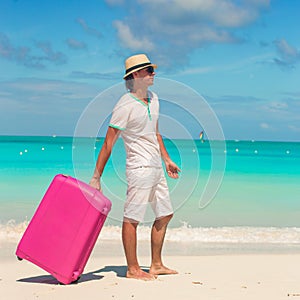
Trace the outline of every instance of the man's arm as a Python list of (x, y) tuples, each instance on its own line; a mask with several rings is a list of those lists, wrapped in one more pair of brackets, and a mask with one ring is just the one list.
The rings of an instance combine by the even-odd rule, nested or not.
[(162, 158), (165, 164), (166, 170), (169, 177), (176, 179), (180, 176), (179, 175), (178, 173), (181, 171), (177, 165), (171, 160), (169, 155), (164, 144), (162, 137), (158, 131), (157, 129), (157, 133), (156, 133), (161, 153)]
[(112, 127), (108, 127), (108, 128), (105, 139), (100, 152), (97, 159), (96, 166), (94, 172), (94, 174), (90, 182), (90, 185), (99, 190), (101, 190), (100, 178), (101, 178), (104, 168), (111, 154), (112, 150), (113, 147), (119, 135), (120, 131), (121, 130)]

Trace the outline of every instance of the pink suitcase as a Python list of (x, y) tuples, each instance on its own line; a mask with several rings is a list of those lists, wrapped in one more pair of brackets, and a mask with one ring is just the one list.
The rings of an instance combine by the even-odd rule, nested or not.
[(100, 192), (87, 184), (69, 176), (59, 174), (55, 176), (19, 243), (16, 252), (18, 259), (25, 259), (33, 263), (48, 272), (60, 282), (64, 284), (68, 284), (78, 280), (83, 271), (89, 257), (109, 212), (111, 208), (111, 202)]

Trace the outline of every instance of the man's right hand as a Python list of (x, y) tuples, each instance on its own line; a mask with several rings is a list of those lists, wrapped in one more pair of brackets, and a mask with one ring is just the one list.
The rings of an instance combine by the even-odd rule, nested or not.
[(96, 189), (100, 191), (101, 191), (101, 189), (100, 178), (98, 178), (92, 177), (92, 178), (89, 183), (90, 185), (91, 186)]

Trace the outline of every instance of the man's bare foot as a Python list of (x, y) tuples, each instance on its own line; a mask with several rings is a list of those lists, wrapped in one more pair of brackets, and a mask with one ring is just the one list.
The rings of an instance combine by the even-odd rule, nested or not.
[(144, 270), (138, 269), (140, 270), (128, 271), (127, 271), (126, 276), (127, 278), (140, 279), (138, 280), (150, 281), (154, 280), (158, 277), (154, 274), (152, 274), (142, 271)]
[(164, 266), (165, 265), (162, 265), (158, 266), (151, 266), (149, 272), (150, 274), (157, 275), (170, 275), (177, 274), (179, 273), (175, 270), (170, 269)]

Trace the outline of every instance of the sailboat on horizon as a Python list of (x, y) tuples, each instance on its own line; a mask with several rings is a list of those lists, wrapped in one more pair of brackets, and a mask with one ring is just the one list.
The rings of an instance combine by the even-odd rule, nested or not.
[(205, 139), (204, 141), (204, 131), (201, 131), (199, 135), (199, 138), (202, 143), (204, 143)]

